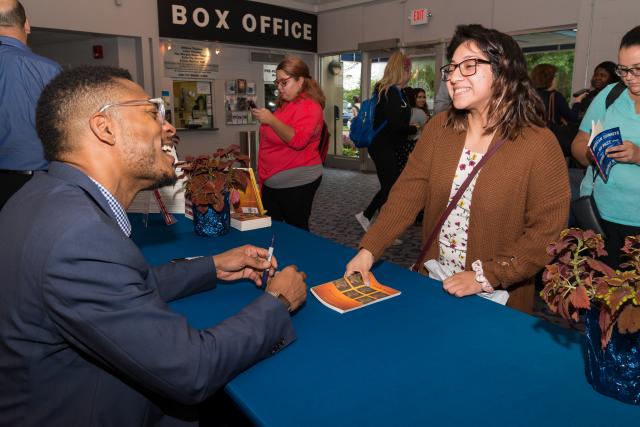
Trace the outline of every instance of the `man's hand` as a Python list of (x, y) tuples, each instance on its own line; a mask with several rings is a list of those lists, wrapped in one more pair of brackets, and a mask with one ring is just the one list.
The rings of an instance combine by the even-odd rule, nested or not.
[(475, 280), (475, 272), (471, 271), (467, 271), (463, 272), (457, 273), (444, 280), (443, 285), (443, 289), (450, 294), (460, 297), (477, 294), (482, 292), (482, 287), (480, 283)]
[(640, 164), (640, 147), (636, 146), (636, 145), (629, 141), (625, 140), (622, 144), (614, 147), (609, 148), (606, 152), (608, 157), (614, 159), (619, 162), (626, 163), (631, 163)]
[(284, 296), (284, 297), (290, 304), (289, 311), (293, 312), (305, 302), (307, 293), (305, 284), (306, 274), (298, 271), (296, 265), (291, 265), (276, 273), (274, 277), (268, 283), (267, 291)]
[(216, 270), (217, 278), (223, 280), (228, 281), (247, 278), (253, 281), (258, 285), (262, 285), (262, 272), (269, 268), (269, 275), (272, 277), (277, 267), (277, 261), (274, 255), (271, 259), (271, 262), (267, 261), (268, 254), (268, 250), (251, 245), (246, 245), (232, 249), (212, 257)]

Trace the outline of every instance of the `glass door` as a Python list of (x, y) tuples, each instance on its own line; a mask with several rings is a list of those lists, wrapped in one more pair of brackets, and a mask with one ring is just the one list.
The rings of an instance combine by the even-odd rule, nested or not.
[(349, 52), (340, 54), (324, 56), (320, 58), (321, 78), (320, 83), (326, 98), (325, 118), (332, 136), (329, 151), (331, 156), (330, 164), (336, 167), (357, 168), (357, 164), (350, 166), (349, 162), (357, 161), (360, 156), (359, 150), (354, 146), (348, 136), (351, 122), (359, 110), (362, 95), (361, 88), (362, 61), (360, 52)]

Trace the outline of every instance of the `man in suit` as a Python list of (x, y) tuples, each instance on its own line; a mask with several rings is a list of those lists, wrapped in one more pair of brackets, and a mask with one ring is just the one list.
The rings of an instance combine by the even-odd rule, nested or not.
[(0, 291), (0, 425), (133, 426), (181, 423), (186, 420), (175, 408), (200, 403), (241, 371), (281, 349), (295, 338), (289, 314), (303, 303), (306, 296), (304, 274), (289, 266), (272, 277), (266, 293), (225, 322), (202, 331), (191, 328), (183, 317), (169, 310), (165, 302), (211, 287), (219, 280), (251, 279), (261, 286), (261, 273), (268, 268), (272, 276), (277, 262), (267, 260), (268, 250), (248, 245), (209, 257), (151, 268), (128, 235), (131, 228), (124, 211), (138, 191), (175, 182), (174, 158), (163, 150), (176, 130), (165, 121), (162, 101), (150, 98), (125, 70), (106, 67), (82, 67), (61, 73), (43, 90), (36, 113), (37, 128), (47, 159), (51, 161), (48, 172), (37, 173), (0, 212), (1, 258), (2, 279)]

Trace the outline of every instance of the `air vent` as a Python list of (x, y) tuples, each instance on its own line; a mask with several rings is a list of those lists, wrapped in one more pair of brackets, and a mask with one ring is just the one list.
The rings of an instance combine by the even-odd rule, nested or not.
[(283, 54), (279, 54), (263, 52), (251, 52), (251, 62), (256, 62), (273, 63), (277, 64), (284, 60), (285, 56)]

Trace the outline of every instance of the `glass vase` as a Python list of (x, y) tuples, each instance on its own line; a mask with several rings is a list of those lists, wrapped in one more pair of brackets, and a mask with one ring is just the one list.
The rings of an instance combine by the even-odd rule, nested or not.
[(587, 312), (585, 319), (586, 349), (586, 375), (588, 381), (596, 391), (626, 403), (638, 405), (640, 401), (640, 333), (623, 334), (619, 333), (615, 324), (611, 339), (606, 348), (602, 350), (600, 341), (601, 333), (599, 325), (599, 311), (596, 307)]
[(193, 207), (194, 227), (195, 234), (200, 236), (211, 237), (221, 236), (227, 234), (230, 230), (230, 210), (229, 193), (224, 193), (224, 206), (222, 210), (218, 212), (210, 204), (207, 208), (207, 212), (203, 213), (194, 205)]

